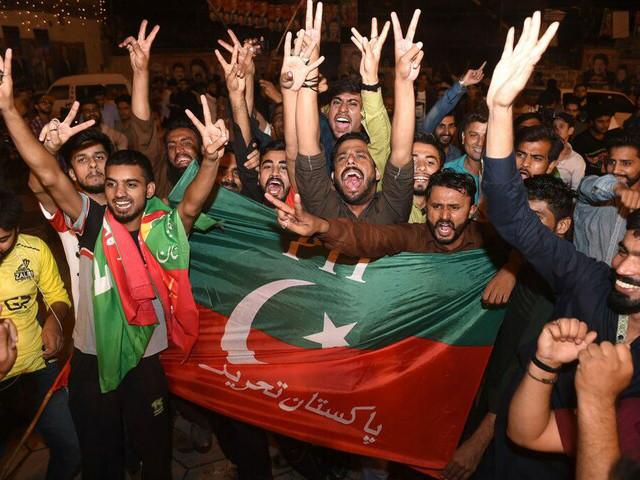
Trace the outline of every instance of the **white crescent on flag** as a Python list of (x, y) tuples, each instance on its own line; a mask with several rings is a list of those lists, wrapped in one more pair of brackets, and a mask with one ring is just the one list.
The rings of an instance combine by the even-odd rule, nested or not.
[(239, 302), (231, 314), (226, 324), (225, 331), (221, 340), (221, 349), (227, 352), (227, 361), (231, 364), (261, 364), (266, 363), (256, 359), (254, 352), (248, 349), (247, 340), (249, 336), (252, 324), (261, 307), (271, 298), (279, 292), (292, 287), (314, 285), (314, 283), (295, 279), (285, 279), (272, 282), (264, 285), (251, 292)]

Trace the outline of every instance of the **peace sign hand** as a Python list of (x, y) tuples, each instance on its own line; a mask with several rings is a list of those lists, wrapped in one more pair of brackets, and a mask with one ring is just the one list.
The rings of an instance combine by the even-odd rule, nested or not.
[(399, 20), (395, 12), (391, 12), (391, 17), (394, 34), (394, 44), (395, 60), (397, 65), (402, 56), (410, 50), (414, 44), (413, 42), (418, 22), (421, 13), (420, 9), (416, 9), (413, 15), (412, 19), (408, 28), (406, 37), (403, 37), (402, 30)]
[(307, 57), (313, 59), (319, 55), (321, 38), (323, 7), (322, 2), (318, 2), (316, 7), (315, 18), (313, 11), (313, 0), (307, 0), (307, 6), (305, 20), (305, 33), (317, 47), (317, 51), (313, 52), (314, 57)]
[(312, 40), (310, 42), (302, 52), (305, 39), (305, 31), (300, 29), (296, 39), (293, 52), (291, 49), (291, 40), (292, 36), (291, 32), (287, 32), (284, 44), (284, 53), (280, 84), (282, 88), (290, 89), (293, 91), (299, 91), (302, 87), (310, 72), (316, 69), (324, 60), (323, 56), (309, 64), (310, 58), (316, 46), (316, 42)]
[(132, 36), (127, 37), (124, 41), (119, 44), (119, 48), (126, 48), (129, 52), (131, 64), (134, 73), (145, 71), (147, 70), (150, 56), (150, 52), (152, 44), (161, 26), (156, 25), (149, 34), (150, 35), (146, 36), (147, 20), (143, 20), (141, 23), (137, 39)]
[(221, 119), (214, 123), (212, 122), (211, 115), (205, 95), (201, 95), (201, 100), (205, 122), (203, 125), (190, 110), (186, 109), (185, 113), (196, 127), (201, 135), (203, 143), (204, 155), (203, 161), (215, 162), (219, 160), (224, 153), (224, 149), (228, 142), (229, 134), (223, 120)]
[(231, 96), (236, 93), (244, 93), (246, 86), (245, 76), (240, 74), (240, 67), (238, 63), (239, 48), (236, 44), (232, 49), (232, 56), (230, 62), (227, 62), (219, 51), (215, 49), (215, 54), (223, 68), (225, 75), (225, 82)]
[(355, 27), (351, 29), (352, 35), (351, 40), (361, 52), (362, 58), (360, 65), (360, 72), (364, 83), (370, 85), (378, 82), (378, 70), (382, 49), (390, 27), (390, 21), (385, 22), (382, 32), (378, 36), (378, 29), (377, 20), (374, 16), (371, 21), (371, 36), (369, 40), (361, 35)]
[(39, 136), (39, 141), (42, 142), (46, 150), (53, 155), (59, 151), (64, 144), (68, 141), (70, 137), (94, 125), (96, 120), (89, 120), (72, 127), (71, 125), (77, 114), (79, 107), (79, 102), (75, 101), (63, 122), (60, 122), (56, 117), (44, 126)]

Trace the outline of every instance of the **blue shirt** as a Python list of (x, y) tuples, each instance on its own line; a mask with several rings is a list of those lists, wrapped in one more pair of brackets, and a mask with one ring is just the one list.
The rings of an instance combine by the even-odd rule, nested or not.
[(432, 133), (433, 132), (442, 119), (454, 109), (466, 91), (466, 89), (459, 82), (455, 82), (433, 106), (426, 115), (417, 120), (416, 126), (417, 132)]

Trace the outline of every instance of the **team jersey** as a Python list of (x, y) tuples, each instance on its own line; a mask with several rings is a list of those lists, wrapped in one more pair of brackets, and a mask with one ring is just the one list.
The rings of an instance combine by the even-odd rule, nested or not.
[(48, 305), (58, 302), (63, 302), (70, 306), (70, 301), (62, 281), (54, 258), (50, 250), (42, 240), (34, 236), (19, 234), (15, 246), (8, 255), (0, 260), (0, 301), (2, 305), (2, 318), (10, 318), (15, 324), (18, 331), (17, 358), (13, 368), (7, 375), (4, 380), (19, 374), (36, 371), (46, 366), (42, 357), (43, 347), (41, 336), (42, 330), (37, 319), (38, 308), (37, 297), (39, 290)]

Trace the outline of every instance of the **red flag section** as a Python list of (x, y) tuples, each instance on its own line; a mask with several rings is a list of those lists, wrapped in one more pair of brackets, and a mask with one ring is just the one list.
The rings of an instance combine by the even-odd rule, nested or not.
[(251, 329), (246, 345), (250, 364), (230, 364), (221, 344), (228, 318), (200, 306), (200, 336), (188, 360), (183, 364), (184, 354), (173, 346), (161, 356), (172, 392), (204, 407), (258, 426), (316, 444), (368, 456), (384, 458), (410, 465), (425, 471), (443, 469), (456, 447), (466, 416), (490, 354), (491, 346), (451, 346), (436, 341), (413, 336), (377, 350), (359, 350), (343, 347), (324, 349), (305, 349), (282, 342), (256, 329)]

